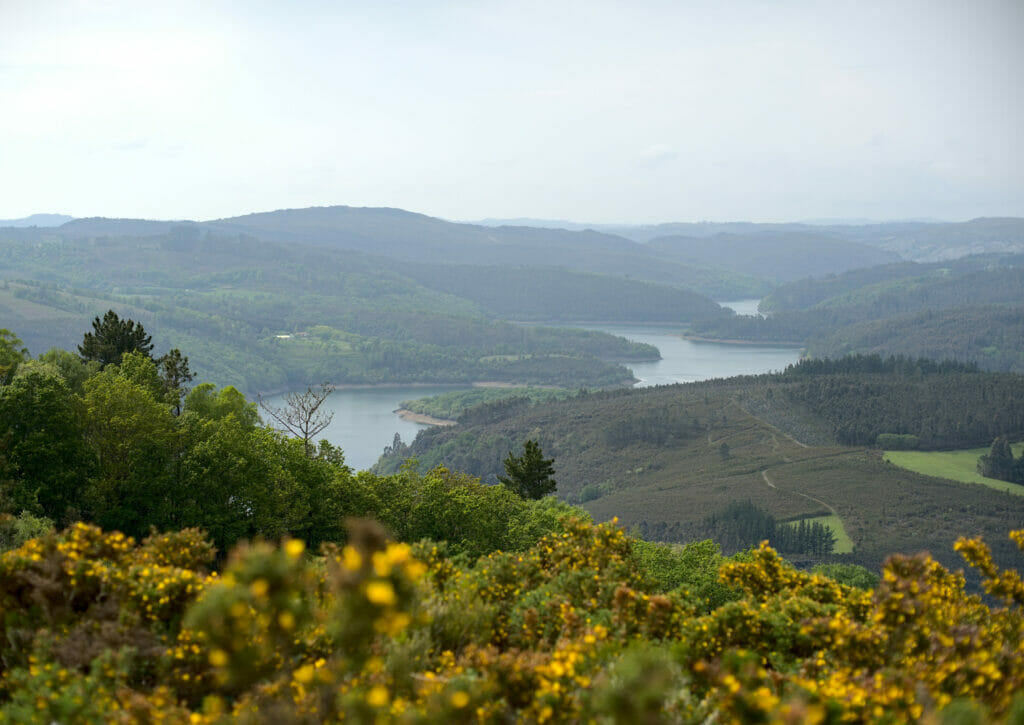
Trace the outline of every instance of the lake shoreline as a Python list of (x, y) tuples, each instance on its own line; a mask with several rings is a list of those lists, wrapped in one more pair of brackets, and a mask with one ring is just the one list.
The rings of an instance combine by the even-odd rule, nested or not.
[(731, 339), (711, 338), (687, 334), (678, 334), (677, 337), (694, 342), (704, 342), (720, 344), (735, 345), (790, 347), (804, 347), (805, 343), (801, 342), (775, 341), (755, 341), (736, 339)]
[[(356, 383), (345, 383), (332, 385), (335, 390), (366, 390), (404, 388), (450, 388), (454, 390), (470, 388), (511, 388), (530, 387), (550, 389), (563, 389), (559, 385), (540, 385), (535, 383), (525, 382), (491, 381), (475, 381), (473, 382), (398, 382), (362, 384)], [(296, 391), (294, 387), (272, 389), (256, 393), (256, 396), (270, 397), (301, 391)], [(610, 389), (629, 386), (639, 381), (634, 377), (632, 381), (626, 380), (618, 384), (606, 387)], [(314, 388), (320, 385), (316, 384), (306, 386)]]
[(457, 425), (457, 421), (446, 419), (438, 418), (428, 415), (414, 412), (404, 408), (399, 408), (394, 411), (402, 420), (413, 423), (445, 427)]

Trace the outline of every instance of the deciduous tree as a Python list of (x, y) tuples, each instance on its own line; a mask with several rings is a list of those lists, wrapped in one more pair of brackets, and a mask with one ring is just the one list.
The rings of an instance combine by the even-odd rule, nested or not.
[(311, 444), (316, 435), (323, 431), (333, 419), (333, 414), (320, 410), (325, 400), (336, 389), (329, 382), (325, 382), (315, 391), (310, 385), (304, 393), (290, 393), (284, 396), (285, 406), (280, 408), (270, 405), (259, 396), (259, 406), (286, 430), (303, 441), (306, 455), (311, 456)]

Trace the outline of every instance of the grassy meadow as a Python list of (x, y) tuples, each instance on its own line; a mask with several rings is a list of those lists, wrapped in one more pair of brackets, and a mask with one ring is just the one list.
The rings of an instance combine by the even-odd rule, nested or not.
[[(978, 457), (989, 452), (989, 447), (974, 448), (950, 451), (886, 451), (884, 458), (899, 467), (925, 475), (968, 483), (980, 484), (996, 490), (1004, 491), (1019, 496), (1024, 496), (1024, 486), (983, 476), (977, 470)], [(1024, 441), (1011, 446), (1015, 457), (1019, 457), (1024, 449)]]

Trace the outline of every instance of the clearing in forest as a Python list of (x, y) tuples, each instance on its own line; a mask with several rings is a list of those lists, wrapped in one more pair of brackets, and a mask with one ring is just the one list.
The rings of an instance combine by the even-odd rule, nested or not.
[[(975, 483), (1016, 495), (1024, 496), (1024, 486), (983, 476), (977, 470), (977, 461), (980, 456), (989, 452), (988, 447), (947, 451), (885, 451), (884, 459), (902, 468), (926, 475), (968, 483)], [(1024, 442), (1011, 445), (1015, 456), (1019, 457), (1024, 449)]]

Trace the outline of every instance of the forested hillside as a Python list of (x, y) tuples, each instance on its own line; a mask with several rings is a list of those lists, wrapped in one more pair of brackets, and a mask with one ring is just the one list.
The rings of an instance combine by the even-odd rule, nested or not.
[(1024, 339), (1019, 335), (1024, 285), (1024, 256), (1012, 255), (971, 257), (951, 262), (923, 265), (904, 263), (848, 272), (842, 275), (798, 281), (780, 287), (762, 300), (763, 317), (739, 316), (725, 312), (691, 325), (692, 332), (701, 337), (762, 342), (781, 341), (806, 343), (810, 355), (833, 356), (849, 353), (899, 354), (940, 359), (950, 358), (975, 363), (990, 371), (1024, 372)]
[(834, 333), (821, 333), (809, 338), (806, 353), (813, 357), (839, 357), (854, 351), (870, 354), (875, 353), (914, 356), (926, 355), (938, 359), (954, 359), (972, 362), (987, 370), (1024, 372), (1024, 307), (970, 306), (942, 312), (927, 311), (850, 325)]
[[(607, 386), (632, 380), (629, 371), (616, 362), (657, 358), (657, 350), (597, 333), (517, 327), (497, 320), (473, 301), (442, 289), (431, 289), (391, 269), (388, 262), (358, 253), (264, 243), (253, 239), (209, 236), (188, 227), (175, 227), (163, 236), (39, 242), (7, 240), (0, 264), (0, 307), (6, 325), (18, 332), (33, 352), (73, 345), (90, 318), (114, 306), (156, 331), (158, 344), (189, 349), (202, 378), (221, 384), (236, 384), (248, 392), (302, 386), (311, 381), (329, 379), (337, 383), (506, 381), (530, 384)], [(683, 320), (715, 304), (691, 293), (621, 280), (616, 291), (626, 301), (621, 310), (640, 319), (674, 317)], [(575, 311), (607, 308), (608, 295), (602, 278), (549, 269), (545, 278), (553, 291), (570, 287)], [(550, 305), (552, 319), (562, 316), (555, 293), (530, 297)], [(524, 317), (536, 317), (536, 307), (522, 310)]]
[(410, 261), (430, 265), (442, 263), (481, 266), (508, 265), (555, 266), (598, 274), (623, 276), (677, 286), (720, 299), (760, 296), (771, 288), (769, 282), (757, 276), (741, 275), (722, 268), (684, 264), (628, 239), (596, 232), (520, 227), (490, 228), (467, 224), (457, 224), (399, 209), (361, 208), (337, 206), (258, 213), (237, 218), (203, 222), (175, 222), (125, 219), (81, 218), (55, 229), (10, 230), (9, 238), (31, 240), (61, 239), (69, 241), (121, 237), (156, 237), (172, 233), (191, 239), (214, 237), (256, 239), (289, 247), (313, 246), (348, 252), (361, 252), (401, 263)]

